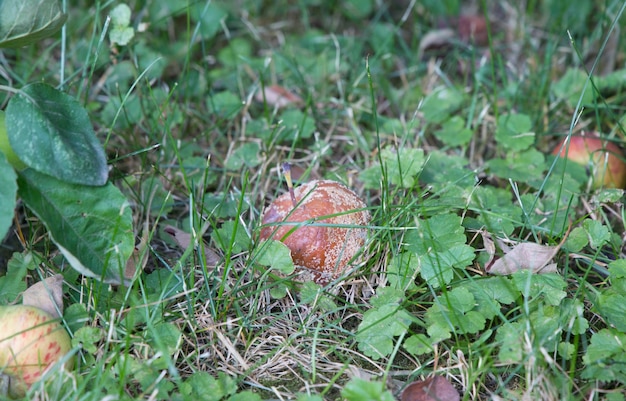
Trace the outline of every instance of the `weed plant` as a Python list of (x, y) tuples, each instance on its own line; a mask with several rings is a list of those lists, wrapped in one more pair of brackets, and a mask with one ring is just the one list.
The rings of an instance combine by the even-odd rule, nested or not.
[[(129, 27), (116, 27), (108, 17), (118, 2), (67, 2), (68, 21), (62, 34), (32, 47), (0, 51), (0, 85), (46, 82), (75, 96), (86, 109), (108, 156), (109, 179), (123, 192), (131, 207), (137, 241), (149, 244), (138, 252), (145, 263), (128, 286), (106, 284), (73, 270), (29, 210), (18, 206), (12, 231), (3, 242), (0, 258), (0, 300), (7, 304), (18, 297), (8, 289), (16, 276), (33, 282), (60, 271), (66, 280), (64, 322), (71, 335), (78, 364), (74, 371), (50, 371), (48, 380), (32, 387), (26, 397), (53, 400), (340, 400), (394, 400), (408, 383), (433, 375), (444, 376), (465, 400), (624, 400), (626, 396), (626, 296), (625, 215), (622, 189), (592, 190), (586, 168), (552, 157), (551, 150), (562, 137), (592, 130), (621, 146), (624, 142), (624, 44), (618, 41), (625, 5), (619, 1), (402, 1), (348, 0), (208, 1), (154, 0), (128, 3), (132, 12)], [(366, 246), (351, 273), (325, 286), (297, 282), (281, 272), (290, 257), (257, 240), (264, 206), (287, 189), (279, 170), (282, 162), (291, 162), (297, 183), (320, 177), (343, 182), (365, 198), (373, 217)], [(539, 274), (524, 269), (505, 276), (488, 274), (494, 242), (496, 258), (503, 256), (505, 244), (532, 243), (557, 247), (554, 273)], [(283, 106), (269, 100), (270, 88), (278, 86), (301, 98)], [(461, 14), (488, 21), (480, 30), (464, 36)], [(167, 232), (168, 225), (191, 234), (190, 247), (183, 248)], [(1, 109), (13, 94), (0, 91)], [(113, 41), (129, 33), (133, 37), (123, 44)]]

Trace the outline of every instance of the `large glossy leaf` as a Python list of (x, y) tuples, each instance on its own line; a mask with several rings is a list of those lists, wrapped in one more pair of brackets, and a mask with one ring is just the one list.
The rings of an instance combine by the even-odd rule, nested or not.
[(51, 36), (59, 30), (65, 22), (67, 16), (61, 12), (58, 0), (0, 0), (0, 47), (19, 47), (28, 45), (36, 42), (44, 38)]
[(84, 275), (96, 278), (108, 283), (120, 284), (124, 280), (124, 270), (134, 248), (134, 239), (130, 206), (125, 198), (117, 188), (110, 183), (104, 186), (96, 187), (67, 183), (45, 175), (31, 169), (26, 169), (18, 173), (18, 193), (29, 209), (33, 211), (45, 225), (54, 241), (73, 268)]
[(102, 146), (96, 136), (86, 111), (74, 98), (46, 84), (39, 83), (25, 87), (9, 101), (6, 111), (6, 125), (9, 142), (15, 153), (26, 165), (38, 171), (55, 177), (66, 182), (88, 185), (102, 185), (107, 182), (108, 173), (105, 154)]
[(11, 226), (14, 213), (14, 209), (16, 204), (16, 195), (17, 191), (16, 176), (14, 169), (8, 162), (4, 154), (0, 150), (0, 188), (2, 188), (0, 191), (0, 243), (5, 236)]

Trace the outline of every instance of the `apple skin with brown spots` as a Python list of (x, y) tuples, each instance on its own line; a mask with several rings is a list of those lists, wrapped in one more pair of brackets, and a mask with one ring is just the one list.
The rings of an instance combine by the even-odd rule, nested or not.
[[(47, 369), (58, 361), (71, 350), (71, 341), (69, 335), (59, 322), (46, 312), (34, 306), (18, 305), (0, 306), (0, 368), (0, 372), (12, 378), (10, 393), (14, 396), (22, 396), (27, 388), (41, 378)], [(73, 360), (69, 359), (65, 366), (70, 370), (73, 366)]]
[[(311, 279), (320, 284), (324, 284), (342, 275), (350, 262), (363, 246), (367, 235), (367, 226), (371, 218), (364, 202), (358, 195), (342, 184), (331, 180), (313, 180), (294, 189), (297, 205), (295, 209), (289, 193), (285, 193), (277, 198), (265, 209), (262, 221), (263, 227), (260, 233), (260, 240), (274, 239), (282, 241), (291, 251), (294, 263), (303, 273), (302, 280)], [(288, 223), (303, 223), (302, 225)]]
[(560, 157), (566, 157), (570, 160), (581, 165), (590, 167), (593, 178), (592, 186), (594, 189), (603, 188), (626, 188), (626, 166), (623, 153), (619, 147), (615, 144), (594, 136), (571, 136), (569, 147), (563, 146), (565, 139), (556, 146), (552, 153)]

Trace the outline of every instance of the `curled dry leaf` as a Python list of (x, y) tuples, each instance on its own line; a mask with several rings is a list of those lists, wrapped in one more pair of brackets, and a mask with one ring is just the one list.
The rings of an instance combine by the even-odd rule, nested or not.
[(62, 297), (63, 293), (62, 289), (63, 279), (63, 275), (59, 274), (47, 278), (33, 285), (23, 292), (23, 304), (36, 307), (46, 312), (56, 319), (63, 313), (63, 302)]
[(292, 105), (299, 105), (303, 103), (302, 98), (279, 85), (271, 85), (263, 88), (256, 93), (255, 98), (258, 102), (265, 102), (269, 105), (280, 108)]
[(135, 277), (137, 271), (143, 271), (148, 261), (146, 250), (148, 246), (150, 234), (148, 222), (146, 221), (143, 226), (142, 232), (142, 236), (139, 243), (135, 247), (131, 255), (126, 264), (124, 274), (125, 284), (129, 285), (131, 280)]
[[(193, 245), (193, 239), (191, 234), (184, 231), (173, 226), (168, 225), (164, 228), (164, 232), (170, 235), (177, 245), (183, 249), (187, 249), (188, 247)], [(204, 253), (206, 260), (207, 266), (215, 266), (219, 263), (221, 259), (219, 255), (208, 247), (208, 245), (204, 244)]]
[(459, 401), (460, 397), (459, 393), (451, 383), (443, 377), (439, 376), (432, 376), (424, 380), (416, 381), (408, 385), (403, 391), (401, 395), (401, 401)]
[(461, 42), (471, 44), (482, 47), (488, 45), (488, 38), (487, 21), (483, 15), (469, 15), (469, 14), (442, 21), (439, 28), (427, 32), (421, 39), (418, 51), (420, 59), (424, 53), (429, 50), (440, 50), (448, 47), (452, 45), (456, 42)]
[(496, 252), (496, 248), (495, 243), (491, 236), (489, 232), (483, 229), (482, 228), (479, 232), (482, 238), (484, 249), (488, 256), (488, 259), (485, 263), (486, 268), (490, 268), (495, 256)]
[(491, 266), (487, 265), (485, 269), (489, 274), (507, 275), (523, 269), (531, 270), (535, 273), (556, 273), (557, 263), (553, 263), (553, 259), (560, 248), (561, 244), (554, 246), (549, 246), (528, 242), (526, 243), (519, 243), (509, 249), (505, 245), (501, 247), (507, 252), (499, 259), (494, 262)]
[(455, 37), (455, 33), (452, 29), (444, 28), (430, 31), (423, 36), (420, 42), (418, 50), (418, 57), (421, 58), (426, 51), (434, 49), (439, 49), (444, 47), (450, 44)]

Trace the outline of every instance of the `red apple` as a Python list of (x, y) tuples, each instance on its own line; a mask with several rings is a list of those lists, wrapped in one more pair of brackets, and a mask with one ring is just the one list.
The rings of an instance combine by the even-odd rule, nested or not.
[[(34, 306), (20, 305), (13, 305), (9, 306), (0, 306), (0, 372), (12, 378), (10, 392), (14, 396), (22, 396), (26, 389), (40, 378), (48, 368), (52, 366), (70, 351), (71, 343), (69, 335), (59, 322), (46, 312)], [(71, 368), (74, 362), (70, 359), (66, 364), (66, 368)]]
[(553, 154), (562, 157), (566, 157), (570, 160), (581, 165), (589, 167), (593, 178), (592, 185), (594, 189), (603, 188), (622, 188), (626, 187), (626, 165), (622, 151), (615, 143), (591, 136), (572, 136), (570, 139), (569, 149), (563, 143), (568, 139), (566, 138), (554, 149)]

